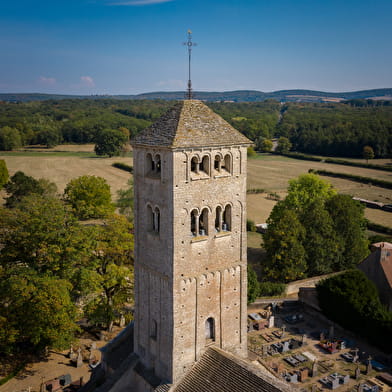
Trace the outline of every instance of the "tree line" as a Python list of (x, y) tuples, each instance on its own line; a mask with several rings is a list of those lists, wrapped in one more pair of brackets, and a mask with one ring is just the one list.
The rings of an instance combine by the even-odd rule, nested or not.
[[(392, 153), (392, 106), (390, 101), (352, 100), (341, 103), (283, 103), (273, 100), (266, 100), (262, 102), (237, 103), (233, 102), (209, 102), (209, 106), (237, 129), (254, 142), (256, 150), (267, 151), (272, 147), (266, 140), (284, 137), (288, 140), (293, 151), (331, 156), (362, 157), (365, 145), (371, 148), (376, 158), (390, 157)], [(28, 144), (39, 144), (51, 147), (61, 143), (96, 143), (103, 131), (126, 129), (131, 137), (149, 125), (168, 109), (174, 103), (162, 100), (67, 99), (20, 103), (12, 103), (0, 102), (0, 150), (12, 150)]]
[[(3, 163), (0, 167), (1, 184), (6, 192), (5, 204), (0, 209), (0, 242), (1, 246), (0, 261), (0, 353), (7, 355), (20, 352), (40, 352), (46, 347), (63, 348), (71, 343), (79, 329), (77, 321), (86, 316), (91, 324), (110, 329), (114, 322), (124, 311), (124, 303), (132, 301), (133, 295), (133, 234), (132, 217), (127, 201), (132, 191), (132, 183), (118, 195), (121, 215), (114, 213), (116, 207), (111, 199), (109, 186), (103, 178), (92, 176), (83, 176), (70, 181), (63, 194), (59, 195), (55, 184), (45, 179), (36, 179), (18, 171), (6, 181), (7, 175), (6, 167)], [(90, 218), (99, 219), (88, 224), (83, 223)]]

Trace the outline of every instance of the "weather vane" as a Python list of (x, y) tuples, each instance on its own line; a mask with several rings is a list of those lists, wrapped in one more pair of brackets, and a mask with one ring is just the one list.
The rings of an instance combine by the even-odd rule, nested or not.
[(192, 42), (192, 32), (193, 31), (189, 30), (187, 32), (188, 38), (187, 42), (184, 42), (183, 45), (187, 46), (188, 50), (188, 86), (186, 96), (187, 99), (192, 99), (193, 97), (192, 87), (191, 76), (191, 57), (192, 47), (197, 45), (196, 43)]

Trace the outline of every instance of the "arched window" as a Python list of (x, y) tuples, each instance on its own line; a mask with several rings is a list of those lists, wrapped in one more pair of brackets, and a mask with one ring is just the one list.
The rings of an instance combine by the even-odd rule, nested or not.
[(210, 166), (209, 164), (210, 160), (208, 155), (205, 155), (202, 159), (201, 166), (200, 170), (204, 172), (205, 174), (209, 175), (210, 171)]
[(218, 171), (219, 173), (221, 170), (221, 159), (220, 155), (216, 155), (214, 159), (214, 170)]
[(232, 214), (230, 205), (227, 205), (224, 210), (223, 215), (222, 231), (231, 231), (231, 216)]
[(215, 224), (215, 228), (216, 232), (220, 232), (222, 228), (222, 209), (219, 205), (217, 208), (216, 206)]
[(196, 209), (191, 211), (191, 233), (193, 236), (197, 236), (198, 234), (199, 229), (198, 226), (198, 212)]
[(208, 209), (206, 208), (204, 208), (201, 213), (199, 219), (199, 235), (204, 236), (208, 235)]
[(149, 204), (147, 207), (147, 231), (153, 231), (154, 223), (154, 214), (151, 206)]
[(194, 173), (198, 174), (199, 172), (199, 162), (198, 157), (193, 157), (191, 160), (191, 171)]
[(157, 233), (160, 231), (160, 211), (158, 207), (157, 206), (154, 210), (153, 217), (153, 231)]
[(147, 153), (146, 156), (146, 174), (147, 174), (151, 173), (155, 171), (155, 163), (153, 159), (151, 154), (149, 153)]
[(151, 323), (150, 337), (155, 340), (157, 340), (158, 331), (156, 330), (158, 329), (157, 326), (157, 322), (153, 319)]
[(211, 317), (207, 319), (205, 323), (205, 331), (206, 343), (213, 342), (215, 341), (215, 323), (213, 318)]
[(231, 173), (231, 156), (230, 154), (226, 154), (222, 163), (222, 169), (226, 170), (227, 172)]
[(154, 157), (155, 165), (155, 169), (156, 173), (160, 173), (161, 171), (161, 158), (159, 154), (158, 154)]

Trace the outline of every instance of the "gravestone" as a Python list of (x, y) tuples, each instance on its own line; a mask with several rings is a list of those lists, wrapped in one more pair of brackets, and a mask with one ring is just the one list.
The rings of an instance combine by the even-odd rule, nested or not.
[(366, 374), (369, 375), (372, 370), (372, 366), (371, 362), (372, 358), (369, 354), (369, 356), (367, 360), (366, 370)]
[(333, 339), (334, 335), (334, 327), (332, 324), (329, 328), (329, 339)]
[(281, 338), (284, 338), (285, 334), (286, 328), (285, 324), (283, 324), (281, 330)]
[(290, 350), (289, 345), (289, 341), (285, 341), (284, 343), (283, 341), (282, 352), (286, 352)]
[(304, 333), (302, 336), (301, 344), (303, 347), (306, 343), (306, 336)]
[(311, 392), (317, 392), (318, 389), (317, 384), (312, 384), (311, 388)]
[(123, 328), (125, 326), (126, 322), (125, 318), (123, 314), (121, 314), (119, 324), (120, 327)]
[(353, 359), (353, 363), (357, 363), (359, 359), (359, 355), (358, 354), (359, 350), (357, 347), (354, 351)]
[(268, 328), (273, 328), (274, 326), (274, 317), (275, 316), (271, 315), (268, 320)]
[(333, 390), (339, 387), (339, 379), (337, 378), (331, 378), (331, 389), (333, 389)]
[(76, 367), (78, 368), (82, 366), (83, 364), (83, 360), (81, 352), (81, 348), (78, 349), (78, 354), (76, 362)]
[(318, 372), (317, 361), (315, 360), (312, 365), (312, 377), (313, 377), (317, 376)]
[(355, 380), (358, 380), (360, 377), (361, 373), (359, 365), (358, 365), (355, 370), (354, 376)]

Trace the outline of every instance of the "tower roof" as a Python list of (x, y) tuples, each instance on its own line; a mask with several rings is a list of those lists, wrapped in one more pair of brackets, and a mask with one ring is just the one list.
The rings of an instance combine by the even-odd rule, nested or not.
[(222, 118), (203, 103), (197, 100), (185, 100), (176, 104), (153, 124), (142, 131), (130, 142), (133, 146), (141, 145), (174, 148), (185, 148), (213, 146), (244, 145), (252, 145), (251, 141), (234, 128)]

